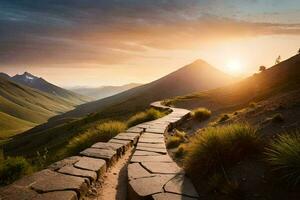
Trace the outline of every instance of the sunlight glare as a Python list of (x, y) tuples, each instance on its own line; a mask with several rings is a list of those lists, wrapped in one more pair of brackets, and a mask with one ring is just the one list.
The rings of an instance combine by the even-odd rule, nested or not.
[(226, 67), (226, 71), (229, 71), (227, 72), (233, 75), (241, 75), (243, 71), (243, 67), (240, 61), (238, 60), (230, 60), (229, 62), (228, 60)]

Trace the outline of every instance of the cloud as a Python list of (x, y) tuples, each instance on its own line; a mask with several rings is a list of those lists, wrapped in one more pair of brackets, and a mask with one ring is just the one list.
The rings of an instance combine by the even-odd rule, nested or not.
[[(212, 14), (225, 4), (218, 1), (202, 0), (204, 1), (190, 0), (183, 1), (177, 0), (156, 1), (146, 0), (112, 0), (108, 1), (100, 0), (73, 0), (39, 1), (29, 0), (25, 1), (3, 0), (0, 4), (0, 65), (41, 65), (83, 63), (100, 64), (121, 64), (137, 57), (146, 56), (149, 49), (171, 50), (176, 49), (192, 49), (200, 46), (206, 42), (215, 42), (228, 39), (263, 35), (280, 34), (300, 35), (300, 24), (258, 23), (243, 21), (221, 14), (217, 16)], [(228, 10), (224, 9), (224, 13), (232, 12), (232, 7), (228, 4)]]

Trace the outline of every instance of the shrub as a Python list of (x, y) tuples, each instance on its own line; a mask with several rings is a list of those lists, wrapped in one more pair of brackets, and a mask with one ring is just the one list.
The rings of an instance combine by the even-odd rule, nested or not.
[(198, 120), (201, 121), (207, 120), (211, 115), (211, 111), (205, 108), (199, 108), (195, 109), (192, 113), (192, 117), (193, 117)]
[(162, 117), (166, 114), (165, 113), (160, 111), (153, 108), (151, 108), (146, 111), (138, 113), (129, 118), (129, 120), (127, 122), (128, 127), (131, 127), (144, 122), (154, 120)]
[(284, 122), (284, 119), (282, 115), (281, 114), (277, 114), (272, 117), (272, 122), (275, 123), (280, 123)]
[(5, 185), (9, 184), (18, 179), (24, 175), (29, 174), (32, 170), (31, 165), (22, 157), (10, 157), (0, 163), (0, 185)]
[(281, 179), (286, 180), (290, 184), (294, 185), (299, 184), (300, 178), (300, 135), (299, 130), (295, 132), (290, 134), (285, 134), (281, 135), (276, 139), (271, 142), (270, 146), (266, 148), (266, 159), (274, 171), (279, 172)]
[(80, 151), (92, 145), (97, 142), (107, 142), (107, 141), (126, 129), (127, 127), (125, 123), (117, 121), (110, 121), (98, 125), (85, 131), (85, 132), (77, 136), (76, 136), (70, 140), (66, 148), (66, 151), (67, 155), (71, 155), (76, 154)]
[(219, 122), (223, 122), (229, 119), (230, 117), (229, 118), (228, 114), (224, 114), (219, 120)]
[(257, 106), (257, 103), (253, 102), (250, 102), (249, 105), (249, 107), (254, 108)]
[(185, 141), (186, 134), (185, 132), (176, 130), (175, 134), (173, 136), (169, 136), (166, 143), (167, 148), (173, 148), (178, 147), (181, 143)]
[(181, 158), (185, 156), (183, 155), (185, 155), (187, 151), (186, 150), (186, 144), (180, 144), (179, 147), (178, 147), (176, 152), (175, 153), (175, 157), (177, 158)]
[(210, 175), (216, 173), (220, 173), (224, 172), (227, 168), (232, 166), (246, 157), (252, 154), (259, 152), (262, 145), (261, 139), (258, 136), (253, 128), (246, 124), (232, 124), (227, 126), (217, 127), (211, 127), (206, 129), (202, 132), (197, 134), (193, 137), (187, 147), (187, 153), (184, 161), (184, 165), (187, 172), (193, 176), (198, 175), (196, 176)]

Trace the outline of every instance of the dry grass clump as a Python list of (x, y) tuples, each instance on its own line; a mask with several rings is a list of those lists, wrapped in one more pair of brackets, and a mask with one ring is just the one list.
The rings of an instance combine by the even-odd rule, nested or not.
[(175, 131), (174, 135), (168, 137), (166, 144), (167, 148), (175, 148), (177, 147), (186, 140), (186, 133), (182, 131), (175, 130)]
[(269, 164), (274, 171), (278, 172), (280, 178), (284, 180), (291, 185), (295, 185), (299, 184), (300, 180), (300, 132), (298, 131), (288, 134), (288, 133), (281, 135), (276, 139), (271, 142), (270, 146), (266, 148), (266, 159)]
[(192, 116), (192, 117), (200, 121), (203, 121), (208, 119), (208, 117), (209, 119), (211, 115), (211, 111), (205, 108), (198, 108), (194, 110), (193, 109)]
[(157, 119), (163, 117), (166, 113), (153, 108), (151, 108), (146, 111), (138, 113), (129, 118), (129, 120), (127, 122), (128, 127), (131, 127), (141, 123)]

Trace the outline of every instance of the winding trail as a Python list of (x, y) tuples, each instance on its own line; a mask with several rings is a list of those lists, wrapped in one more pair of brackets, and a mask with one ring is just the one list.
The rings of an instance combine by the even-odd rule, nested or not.
[(146, 199), (163, 200), (171, 199), (174, 200), (194, 200), (199, 198), (199, 197), (194, 187), (182, 169), (178, 167), (168, 154), (166, 148), (164, 134), (170, 129), (175, 127), (189, 116), (190, 111), (184, 109), (174, 108), (164, 106), (159, 102), (154, 102), (150, 106), (164, 110), (169, 109), (171, 113), (159, 119), (152, 121), (143, 123), (130, 128), (124, 132), (117, 135), (106, 143), (99, 142), (84, 150), (77, 156), (69, 157), (52, 164), (48, 168), (21, 179), (6, 187), (0, 188), (0, 200), (69, 200), (86, 199), (93, 200), (97, 199), (102, 200), (142, 200)]

